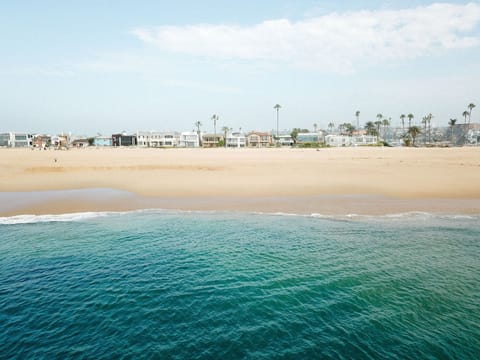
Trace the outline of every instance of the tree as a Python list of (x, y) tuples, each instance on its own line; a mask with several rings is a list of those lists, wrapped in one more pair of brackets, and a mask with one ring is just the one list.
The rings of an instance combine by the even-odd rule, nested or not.
[(355, 131), (355, 127), (350, 123), (345, 123), (341, 125), (341, 126), (343, 130), (346, 135), (352, 136), (354, 131)]
[(367, 133), (367, 135), (378, 136), (378, 132), (376, 126), (372, 121), (368, 121), (365, 125), (365, 129)]
[(227, 144), (227, 134), (229, 130), (230, 130), (228, 126), (224, 126), (223, 125), (222, 130), (224, 133), (224, 145), (226, 148)]
[(314, 133), (317, 133), (318, 124), (314, 123), (313, 125), (314, 131)]
[(469, 116), (469, 112), (468, 111), (464, 111), (462, 114), (462, 115), (464, 118), (464, 142), (466, 145), (467, 141), (467, 135), (468, 131), (467, 124), (467, 116)]
[(332, 133), (334, 128), (335, 128), (335, 126), (333, 122), (331, 122), (328, 124), (329, 132)]
[(451, 141), (452, 145), (454, 143), (453, 140), (453, 136), (454, 134), (453, 129), (457, 121), (457, 119), (453, 119), (451, 118), (448, 124), (449, 124), (449, 125), (451, 129)]
[(277, 127), (276, 132), (277, 140), (279, 137), (279, 111), (281, 107), (281, 105), (277, 104), (274, 107), (274, 108), (276, 111)]
[(291, 131), (290, 135), (293, 141), (294, 145), (297, 143), (297, 138), (298, 134), (300, 131), (300, 129), (299, 128), (295, 128)]
[(427, 123), (428, 121), (426, 116), (425, 115), (422, 119), (421, 123), (424, 125), (424, 145), (426, 145), (426, 141), (427, 141), (426, 137), (427, 131)]
[(213, 120), (214, 124), (214, 144), (215, 148), (217, 146), (216, 141), (216, 123), (219, 119), (219, 116), (215, 114), (213, 114), (211, 118)]
[(88, 140), (88, 144), (89, 146), (93, 146), (95, 141), (95, 138), (91, 137), (86, 140)]
[(402, 126), (402, 132), (405, 133), (405, 120), (406, 116), (405, 114), (401, 114), (400, 117), (401, 122)]
[(384, 139), (386, 142), (387, 134), (387, 130), (391, 123), (391, 118), (387, 119), (385, 119), (387, 118), (383, 119), (382, 123), (384, 130)]
[(431, 122), (433, 118), (433, 116), (430, 112), (426, 117), (428, 129), (428, 141), (431, 142)]
[(199, 138), (199, 146), (202, 146), (201, 134), (201, 130), (200, 129), (202, 125), (203, 124), (199, 121), (195, 122), (195, 127), (197, 127), (197, 134)]
[(421, 130), (420, 127), (416, 126), (412, 126), (408, 128), (408, 133), (412, 140), (412, 145), (415, 146), (415, 142), (418, 135), (421, 134)]
[(469, 125), (471, 121), (471, 113), (474, 107), (475, 109), (476, 105), (472, 103), (471, 102), (468, 106), (469, 112), (468, 117), (469, 115)]
[(357, 110), (355, 113), (355, 114), (357, 121), (357, 125), (356, 123), (358, 130), (359, 128), (359, 121), (360, 111)]
[(376, 126), (377, 136), (380, 134), (380, 128), (382, 125), (382, 121), (380, 120), (378, 120), (374, 122), (375, 126)]
[(414, 117), (415, 116), (411, 113), (410, 113), (407, 115), (408, 119), (408, 127), (410, 128), (412, 125), (412, 121)]

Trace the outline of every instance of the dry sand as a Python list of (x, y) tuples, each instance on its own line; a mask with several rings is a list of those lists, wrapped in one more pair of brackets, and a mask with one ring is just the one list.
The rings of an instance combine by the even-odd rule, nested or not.
[[(64, 151), (46, 151), (23, 149), (0, 149), (0, 190), (4, 196), (10, 194), (7, 206), (0, 206), (0, 216), (24, 213), (52, 213), (100, 210), (122, 210), (152, 207), (201, 210), (277, 211), (301, 213), (368, 213), (377, 214), (410, 211), (427, 211), (455, 213), (480, 213), (480, 148), (402, 148), (359, 147), (353, 148), (304, 149), (169, 149), (101, 148), (75, 149)], [(68, 193), (36, 193), (37, 200), (28, 201), (34, 192), (42, 191), (98, 188), (122, 190), (129, 193), (108, 194), (104, 196)]]

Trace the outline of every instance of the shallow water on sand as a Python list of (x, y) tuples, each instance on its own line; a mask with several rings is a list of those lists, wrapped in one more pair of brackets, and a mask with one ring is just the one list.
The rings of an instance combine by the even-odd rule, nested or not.
[(112, 357), (244, 358), (297, 357), (366, 358), (444, 358), (477, 359), (480, 355), (480, 218), (465, 216), (436, 216), (420, 213), (380, 217), (356, 216), (334, 217), (200, 212), (140, 211), (123, 213), (91, 213), (68, 215), (0, 218), (0, 357), (61, 357), (107, 358)]

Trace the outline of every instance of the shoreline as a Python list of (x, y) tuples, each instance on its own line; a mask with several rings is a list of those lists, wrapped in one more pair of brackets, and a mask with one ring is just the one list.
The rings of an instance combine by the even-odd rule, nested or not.
[(88, 212), (117, 212), (153, 209), (179, 211), (220, 211), (250, 213), (254, 212), (270, 214), (278, 213), (304, 215), (318, 214), (328, 216), (366, 215), (370, 216), (393, 215), (414, 212), (422, 212), (443, 215), (480, 215), (480, 199), (396, 199), (383, 196), (359, 195), (282, 196), (274, 197), (206, 197), (172, 198), (146, 197), (127, 192), (110, 189), (81, 189), (77, 190), (63, 190), (5, 193), (0, 191), (0, 217), (8, 217), (22, 215), (55, 215)]
[(416, 211), (441, 213), (480, 214), (480, 148), (366, 148), (288, 149), (149, 149), (139, 148), (101, 149), (93, 148), (46, 152), (23, 149), (0, 150), (0, 217), (24, 214), (55, 214), (85, 211), (121, 211), (153, 208), (179, 210), (210, 210), (276, 212), (307, 214), (389, 214)]

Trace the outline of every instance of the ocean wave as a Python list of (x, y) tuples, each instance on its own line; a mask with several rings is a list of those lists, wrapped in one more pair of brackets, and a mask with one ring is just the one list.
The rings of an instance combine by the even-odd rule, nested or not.
[(83, 212), (79, 213), (56, 214), (40, 215), (19, 215), (7, 217), (0, 217), (0, 225), (26, 224), (35, 223), (60, 222), (72, 222), (86, 220), (100, 217), (104, 217), (113, 213), (111, 212)]
[(26, 224), (56, 222), (72, 222), (89, 220), (102, 217), (115, 216), (133, 214), (139, 214), (202, 215), (238, 215), (240, 214), (258, 216), (290, 217), (313, 218), (318, 219), (348, 221), (370, 221), (374, 220), (383, 221), (420, 220), (438, 219), (443, 220), (480, 220), (480, 215), (464, 214), (444, 214), (415, 211), (408, 212), (377, 215), (365, 214), (327, 214), (315, 213), (307, 214), (283, 212), (243, 212), (219, 210), (179, 210), (155, 208), (141, 209), (127, 211), (83, 212), (60, 214), (32, 215), (30, 214), (5, 217), (0, 217), (0, 225)]

